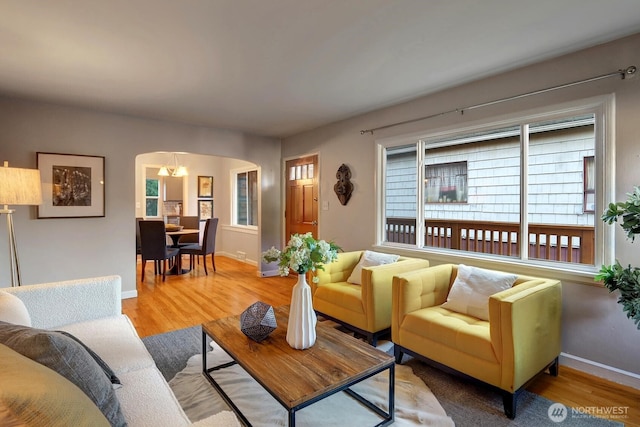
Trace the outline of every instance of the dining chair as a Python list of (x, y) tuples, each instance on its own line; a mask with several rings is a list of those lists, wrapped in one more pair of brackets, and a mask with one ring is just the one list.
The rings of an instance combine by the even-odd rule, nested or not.
[(190, 268), (194, 267), (194, 257), (202, 256), (206, 276), (208, 274), (206, 260), (206, 255), (211, 254), (211, 259), (214, 272), (216, 271), (215, 260), (214, 256), (215, 252), (215, 245), (217, 229), (219, 218), (213, 218), (211, 219), (207, 219), (205, 223), (204, 234), (202, 245), (193, 245), (185, 246), (180, 248), (181, 254), (186, 254), (190, 255)]
[[(181, 216), (178, 223), (186, 229), (199, 229), (199, 225), (200, 221), (198, 216)], [(190, 234), (179, 237), (178, 246), (185, 246), (200, 243), (200, 237), (199, 233), (197, 234)]]
[[(147, 220), (145, 221), (139, 221), (141, 244), (142, 269), (141, 276), (141, 281), (144, 281), (146, 262), (150, 260), (162, 262), (162, 281), (165, 281), (166, 276), (167, 264), (168, 259), (173, 258), (178, 256), (180, 252), (180, 248), (167, 247), (165, 225), (163, 221), (155, 220)], [(157, 269), (153, 272), (158, 273)]]
[(141, 217), (136, 217), (136, 257), (141, 254), (141, 243), (140, 232), (140, 228), (139, 223), (144, 219)]

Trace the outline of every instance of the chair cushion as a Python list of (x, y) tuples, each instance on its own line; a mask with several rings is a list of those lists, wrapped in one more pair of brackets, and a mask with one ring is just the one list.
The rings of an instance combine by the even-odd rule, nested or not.
[(348, 309), (360, 313), (364, 313), (364, 309), (362, 301), (362, 291), (360, 286), (351, 284), (346, 282), (337, 282), (333, 283), (325, 284), (317, 289), (314, 295), (314, 301), (324, 301), (328, 302), (332, 305)]
[(488, 307), (489, 297), (494, 294), (503, 290), (511, 288), (517, 278), (517, 275), (473, 267), (460, 264), (456, 278), (448, 295), (447, 301), (441, 306), (448, 309), (484, 320), (489, 320), (489, 312)]
[(424, 308), (410, 313), (404, 319), (401, 328), (450, 348), (481, 358), (490, 362), (496, 363), (497, 359), (491, 342), (489, 322), (470, 316), (445, 309), (440, 306)]
[(394, 263), (397, 262), (400, 256), (395, 254), (387, 254), (365, 250), (362, 255), (359, 261), (354, 268), (351, 274), (347, 280), (349, 283), (361, 285), (362, 275), (362, 268)]
[(26, 357), (4, 345), (0, 344), (0, 376), (2, 383), (0, 390), (0, 424), (14, 426), (65, 426), (108, 427), (109, 423), (93, 402), (76, 386), (56, 372)]
[(37, 329), (0, 322), (0, 342), (10, 348), (26, 357), (51, 369), (69, 380), (79, 388), (91, 399), (113, 426), (122, 426), (126, 425), (120, 406), (111, 382), (103, 370), (82, 345), (62, 333)]
[(28, 326), (32, 325), (30, 316), (24, 304), (21, 299), (14, 295), (4, 291), (0, 291), (0, 321), (2, 321), (18, 325)]

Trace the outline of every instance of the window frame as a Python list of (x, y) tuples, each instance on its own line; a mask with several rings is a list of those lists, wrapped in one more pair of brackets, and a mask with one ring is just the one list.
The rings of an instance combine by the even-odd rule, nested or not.
[[(249, 230), (258, 230), (259, 224), (260, 200), (260, 168), (255, 166), (235, 169), (230, 171), (231, 192), (232, 196), (231, 201), (231, 226)], [(237, 185), (238, 175), (246, 173), (247, 174), (250, 172), (256, 172), (256, 201), (257, 205), (256, 210), (257, 214), (256, 225), (247, 225), (238, 223), (238, 213), (237, 209), (238, 203), (238, 189)]]
[(588, 183), (588, 171), (589, 163), (593, 162), (593, 166), (595, 169), (595, 156), (584, 156), (583, 159), (583, 211), (586, 213), (595, 213), (595, 211), (588, 208), (588, 195), (596, 193), (595, 184), (593, 189), (589, 188)]
[[(416, 244), (385, 242), (386, 149), (416, 144), (417, 191), (416, 198), (416, 206), (422, 206), (424, 186), (418, 184), (424, 181), (424, 169), (422, 159), (424, 152), (424, 145), (422, 141), (454, 137), (473, 132), (479, 132), (516, 125), (526, 127), (523, 123), (532, 123), (575, 115), (593, 113), (595, 118), (594, 133), (595, 139), (596, 197), (595, 202), (596, 212), (603, 212), (607, 204), (615, 195), (615, 118), (614, 114), (615, 96), (611, 94), (491, 118), (468, 123), (463, 126), (452, 126), (378, 139), (376, 141), (376, 242), (374, 247), (381, 250), (388, 249), (409, 256), (421, 256), (430, 259), (433, 265), (443, 263), (467, 263), (483, 267), (509, 271), (517, 271), (523, 274), (546, 276), (554, 275), (559, 278), (576, 282), (594, 285), (593, 276), (603, 264), (611, 264), (614, 260), (614, 230), (599, 220), (599, 215), (595, 215), (595, 260), (593, 266), (580, 264), (555, 263), (542, 260), (530, 260), (525, 257), (509, 259), (488, 254), (422, 246), (424, 238), (424, 209), (418, 208), (416, 214)], [(520, 188), (527, 188), (527, 178), (526, 167), (521, 166)], [(526, 204), (526, 200), (521, 200), (521, 205)]]

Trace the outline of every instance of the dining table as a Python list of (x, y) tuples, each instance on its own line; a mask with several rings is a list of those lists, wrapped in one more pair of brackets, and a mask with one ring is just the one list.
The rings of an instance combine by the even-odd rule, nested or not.
[(181, 229), (183, 230), (170, 231), (166, 231), (166, 235), (170, 237), (172, 240), (172, 247), (179, 247), (178, 243), (180, 238), (181, 237), (185, 235), (198, 234), (199, 234), (200, 230), (198, 229)]
[[(170, 237), (172, 241), (172, 247), (179, 248), (179, 240), (182, 236), (195, 234), (199, 234), (200, 230), (198, 229), (181, 229), (183, 230), (166, 231), (166, 235)], [(183, 269), (181, 260), (182, 256), (179, 253), (177, 262), (174, 263), (173, 267), (166, 272), (166, 274), (171, 275), (177, 275), (189, 273), (190, 269)]]

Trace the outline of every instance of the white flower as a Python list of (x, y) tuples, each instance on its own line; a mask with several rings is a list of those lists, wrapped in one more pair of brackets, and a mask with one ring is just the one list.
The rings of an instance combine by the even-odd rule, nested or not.
[[(282, 276), (288, 275), (291, 269), (299, 274), (303, 274), (309, 271), (315, 272), (318, 269), (323, 269), (322, 264), (331, 262), (337, 258), (337, 250), (339, 249), (335, 244), (313, 238), (312, 233), (309, 232), (302, 235), (298, 234), (292, 235), (286, 247), (281, 251), (273, 247), (263, 253), (263, 259), (267, 262), (279, 261), (279, 271)], [(315, 276), (312, 281), (317, 282), (317, 278)]]

